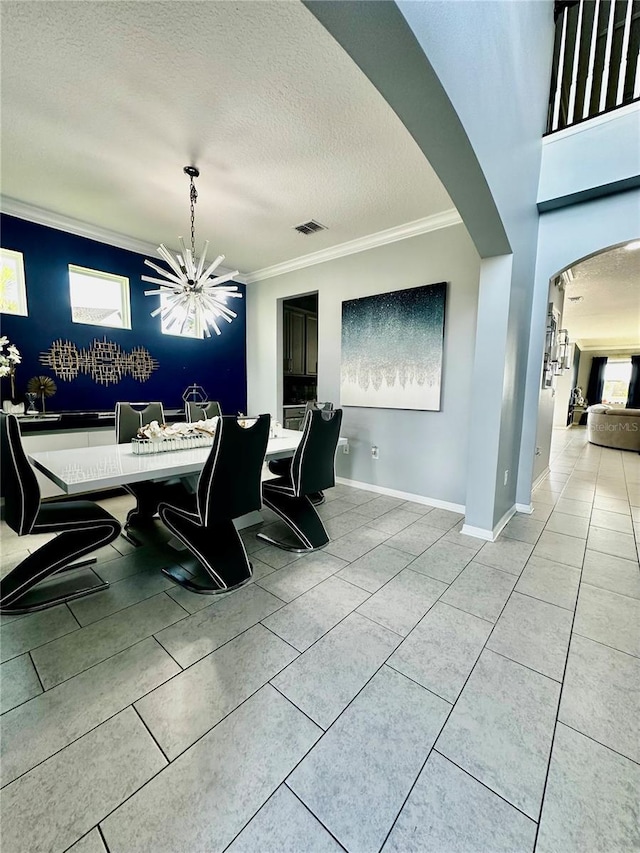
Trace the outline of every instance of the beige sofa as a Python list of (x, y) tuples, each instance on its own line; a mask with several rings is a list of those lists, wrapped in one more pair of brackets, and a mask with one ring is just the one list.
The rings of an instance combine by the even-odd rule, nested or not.
[(602, 405), (589, 406), (587, 420), (588, 442), (598, 445), (618, 449), (630, 450), (640, 452), (640, 409), (632, 409)]

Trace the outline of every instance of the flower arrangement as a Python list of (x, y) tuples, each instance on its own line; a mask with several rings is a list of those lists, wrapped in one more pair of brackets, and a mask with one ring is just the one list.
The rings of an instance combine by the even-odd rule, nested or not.
[(10, 343), (5, 335), (0, 338), (0, 378), (9, 376), (11, 383), (11, 394), (12, 400), (15, 396), (15, 377), (16, 365), (21, 363), (21, 356), (19, 351), (15, 345)]
[(191, 423), (158, 424), (157, 420), (139, 428), (137, 435), (131, 442), (133, 453), (137, 455), (195, 448), (205, 446), (211, 446), (219, 418), (217, 416), (210, 419)]
[(157, 442), (163, 440), (203, 434), (212, 438), (215, 433), (219, 418), (215, 415), (213, 418), (191, 423), (160, 424), (155, 420), (139, 428), (137, 434), (137, 438), (142, 439), (149, 439)]
[(30, 379), (27, 384), (27, 392), (39, 395), (40, 396), (42, 405), (42, 412), (45, 413), (45, 399), (54, 395), (57, 391), (57, 387), (53, 379), (47, 376), (35, 376)]

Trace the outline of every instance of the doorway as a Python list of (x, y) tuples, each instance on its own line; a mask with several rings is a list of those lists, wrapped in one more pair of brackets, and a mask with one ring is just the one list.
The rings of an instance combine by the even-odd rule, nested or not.
[(284, 300), (282, 304), (283, 316), (283, 332), (282, 349), (283, 355), (282, 372), (283, 404), (282, 423), (286, 429), (299, 429), (303, 421), (306, 403), (317, 399), (318, 359), (318, 292)]
[[(539, 400), (536, 447), (533, 474), (533, 483), (544, 473), (549, 464), (553, 430), (587, 428), (588, 406), (603, 405), (615, 408), (635, 407), (635, 385), (631, 382), (634, 359), (640, 364), (640, 290), (637, 285), (640, 256), (640, 241), (608, 247), (576, 261), (552, 278), (549, 294), (549, 309), (542, 383)], [(558, 332), (549, 340), (551, 309), (557, 312), (557, 327), (566, 332), (566, 358), (561, 357)]]

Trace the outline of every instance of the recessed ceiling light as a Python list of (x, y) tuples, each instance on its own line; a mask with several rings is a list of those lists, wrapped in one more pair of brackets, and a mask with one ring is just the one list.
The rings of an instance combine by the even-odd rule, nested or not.
[(572, 296), (568, 297), (569, 301), (573, 303), (578, 303), (583, 301), (584, 297), (580, 295), (578, 296)]
[(625, 250), (632, 251), (640, 249), (640, 240), (636, 240), (627, 244), (624, 246)]

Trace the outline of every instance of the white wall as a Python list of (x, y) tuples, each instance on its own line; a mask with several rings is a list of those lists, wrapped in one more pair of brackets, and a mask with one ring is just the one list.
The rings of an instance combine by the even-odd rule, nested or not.
[(578, 373), (578, 387), (581, 387), (583, 396), (586, 398), (587, 394), (587, 389), (590, 373), (592, 361), (594, 355), (605, 355), (606, 353), (595, 352), (591, 351), (582, 351), (581, 354)]
[[(527, 353), (538, 231), (537, 195), (542, 144), (548, 97), (553, 35), (553, 8), (551, 2), (511, 2), (473, 3), (445, 2), (398, 2), (400, 8), (424, 50), (458, 114), (485, 175), (502, 220), (513, 254), (509, 283), (505, 287), (506, 263), (496, 270), (495, 280), (480, 292), (487, 300), (486, 312), (480, 304), (481, 322), (493, 325), (493, 335), (482, 335), (485, 353), (476, 352), (476, 358), (494, 366), (490, 372), (482, 370), (488, 394), (501, 396), (499, 422), (490, 422), (480, 398), (474, 403), (474, 421), (478, 426), (471, 435), (470, 462), (474, 466), (470, 476), (467, 524), (490, 530), (514, 506), (527, 365)], [(504, 322), (494, 310), (495, 292), (508, 304), (508, 316)], [(495, 453), (489, 450), (496, 428), (500, 431)], [(510, 472), (506, 486), (504, 480), (506, 471)]]
[[(465, 502), (467, 449), (470, 421), (470, 404), (478, 293), (479, 257), (463, 225), (458, 225), (248, 285), (247, 290), (247, 339), (249, 412), (278, 412), (278, 387), (282, 385), (278, 341), (281, 325), (278, 321), (279, 299), (317, 290), (319, 295), (319, 343), (318, 398), (340, 402), (341, 301), (367, 295), (443, 281), (449, 282), (446, 306), (442, 412), (424, 412), (346, 407), (342, 433), (349, 437), (350, 455), (338, 454), (338, 476), (459, 505)], [(372, 461), (370, 449), (373, 444), (379, 446), (380, 460)]]
[(640, 104), (634, 103), (617, 110), (546, 137), (543, 142), (543, 150), (538, 200), (543, 206), (549, 204), (552, 200), (574, 196), (609, 184), (618, 185), (640, 176)]
[(532, 313), (523, 426), (520, 455), (517, 499), (520, 504), (529, 504), (534, 467), (539, 471), (548, 465), (548, 452), (541, 458), (535, 456), (536, 436), (538, 425), (537, 415), (544, 344), (544, 333), (549, 281), (568, 267), (601, 250), (638, 238), (640, 234), (640, 190), (631, 190), (544, 213), (540, 218), (540, 222), (534, 298)]
[(566, 370), (556, 377), (553, 419), (553, 427), (560, 428), (567, 426), (568, 409), (572, 388), (572, 370)]
[[(479, 322), (475, 356), (477, 393), (471, 402), (474, 427), (470, 436), (466, 523), (490, 532), (502, 516), (513, 509), (523, 409), (529, 320), (535, 265), (538, 219), (536, 204), (542, 143), (547, 108), (554, 29), (552, 1), (529, 0), (478, 3), (442, 1), (384, 3), (366, 2), (334, 3), (303, 1), (354, 59), (400, 117), (449, 191), (482, 257)], [(506, 470), (512, 475), (505, 486), (503, 477)]]
[[(533, 472), (533, 482), (548, 468), (556, 399), (556, 393), (558, 378), (554, 379), (552, 388), (542, 388), (540, 376), (539, 393), (539, 403), (537, 413), (536, 446), (536, 454)], [(557, 287), (554, 281), (548, 285), (547, 299), (546, 304), (551, 304), (561, 319), (564, 305), (564, 291)], [(545, 328), (547, 311), (545, 309)]]

